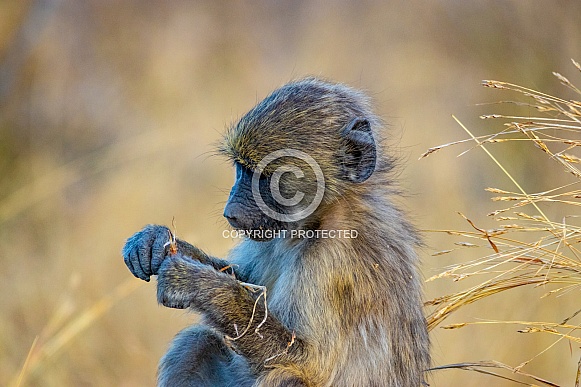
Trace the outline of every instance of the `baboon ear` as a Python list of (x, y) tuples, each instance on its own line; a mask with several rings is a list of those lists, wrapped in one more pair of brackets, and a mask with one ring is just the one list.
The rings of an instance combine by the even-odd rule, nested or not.
[(369, 178), (375, 170), (376, 160), (376, 145), (372, 133), (369, 121), (362, 118), (354, 118), (342, 131), (343, 142), (340, 157), (342, 171), (344, 178), (353, 182), (358, 183), (363, 182)]

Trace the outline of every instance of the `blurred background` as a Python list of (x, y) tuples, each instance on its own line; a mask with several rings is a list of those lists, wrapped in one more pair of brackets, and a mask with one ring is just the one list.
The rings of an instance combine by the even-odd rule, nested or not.
[[(550, 73), (557, 70), (579, 86), (580, 75), (569, 59), (581, 60), (581, 2), (546, 0), (528, 1), (335, 1), (194, 1), (0, 1), (0, 321), (0, 386), (20, 382), (32, 386), (154, 386), (157, 363), (176, 331), (197, 320), (195, 315), (157, 306), (154, 282), (146, 283), (132, 277), (119, 254), (126, 238), (148, 223), (170, 224), (174, 216), (178, 235), (214, 255), (223, 256), (235, 242), (221, 237), (226, 224), (221, 215), (233, 178), (229, 163), (212, 153), (222, 131), (275, 88), (298, 76), (315, 75), (346, 83), (370, 93), (378, 114), (388, 122), (390, 143), (401, 158), (401, 184), (407, 193), (399, 202), (425, 232), (426, 246), (421, 251), (425, 279), (453, 264), (476, 257), (465, 252), (433, 256), (434, 251), (452, 248), (451, 237), (428, 230), (466, 228), (466, 222), (456, 214), (462, 211), (482, 228), (496, 225), (485, 215), (497, 207), (483, 189), (490, 186), (512, 190), (512, 185), (479, 149), (455, 158), (465, 148), (453, 148), (419, 161), (418, 157), (430, 147), (467, 137), (451, 117), (453, 113), (477, 134), (491, 133), (497, 123), (479, 120), (479, 115), (499, 111), (491, 102), (520, 97), (479, 86), (483, 78), (508, 81), (567, 98), (574, 98)], [(493, 359), (516, 366), (536, 356), (557, 340), (545, 334), (518, 334), (518, 327), (501, 325), (432, 331), (434, 365)], [(539, 299), (546, 289), (510, 291), (461, 309), (449, 319), (448, 323), (486, 319), (560, 321), (578, 310), (578, 296)], [(560, 168), (541, 154), (512, 144), (495, 146), (493, 151), (527, 191), (537, 192), (561, 183)], [(574, 385), (580, 345), (561, 340), (522, 369), (563, 385)], [(431, 386), (513, 386), (508, 382), (466, 370), (434, 371)], [(426, 283), (426, 299), (462, 289), (469, 284), (440, 280)], [(560, 220), (563, 215), (548, 206), (547, 214)]]

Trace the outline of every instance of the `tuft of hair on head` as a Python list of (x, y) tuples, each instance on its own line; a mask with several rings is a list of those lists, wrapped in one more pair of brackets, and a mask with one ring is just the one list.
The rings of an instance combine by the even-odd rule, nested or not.
[[(308, 153), (319, 165), (323, 171), (329, 192), (342, 191), (342, 185), (351, 183), (360, 184), (369, 179), (383, 185), (390, 182), (388, 175), (395, 162), (382, 151), (382, 123), (372, 111), (368, 97), (361, 92), (345, 85), (313, 77), (308, 77), (290, 82), (275, 90), (244, 115), (241, 119), (228, 128), (219, 147), (219, 152), (233, 161), (254, 170), (263, 158), (273, 151), (284, 149), (297, 149)], [(274, 163), (265, 169), (265, 174), (273, 170), (278, 164)]]

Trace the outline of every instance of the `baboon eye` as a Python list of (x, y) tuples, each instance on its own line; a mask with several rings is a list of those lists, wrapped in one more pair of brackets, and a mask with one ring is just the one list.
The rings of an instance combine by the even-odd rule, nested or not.
[[(235, 183), (240, 183), (242, 179), (249, 179), (248, 183), (247, 184), (251, 181), (255, 172), (255, 171), (237, 162), (234, 163), (235, 169)], [(266, 180), (268, 177), (264, 172), (260, 174), (259, 179), (261, 181)]]

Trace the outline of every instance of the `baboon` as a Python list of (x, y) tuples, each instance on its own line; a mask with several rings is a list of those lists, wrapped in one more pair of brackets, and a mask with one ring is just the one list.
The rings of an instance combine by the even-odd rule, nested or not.
[(392, 201), (398, 193), (394, 179), (394, 158), (385, 153), (381, 122), (373, 113), (364, 94), (349, 87), (314, 78), (306, 78), (289, 83), (274, 91), (227, 130), (219, 150), (233, 162), (237, 175), (223, 213), (233, 231), (246, 235), (224, 260), (215, 258), (182, 240), (174, 239), (168, 227), (150, 224), (128, 239), (123, 250), (124, 262), (135, 276), (147, 281), (157, 274), (157, 302), (172, 308), (189, 308), (201, 314), (203, 322), (179, 333), (160, 362), (158, 376), (159, 386), (267, 386), (402, 387), (422, 385), (429, 362), (429, 339), (422, 310), (420, 277), (415, 249), (419, 243), (418, 233)]

